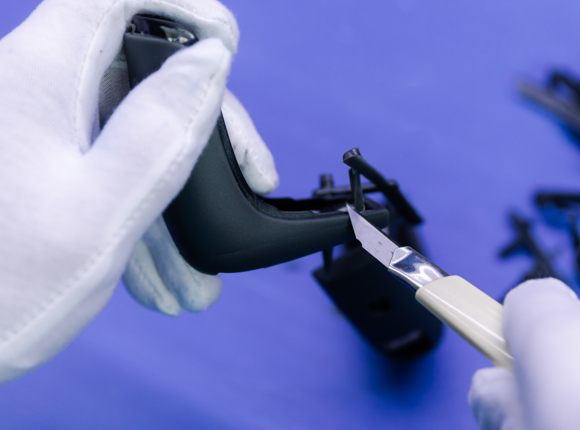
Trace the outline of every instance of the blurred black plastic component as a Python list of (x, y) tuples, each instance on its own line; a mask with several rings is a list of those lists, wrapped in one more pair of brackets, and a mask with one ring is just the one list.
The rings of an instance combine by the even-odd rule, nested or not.
[(576, 275), (580, 280), (580, 234), (578, 230), (578, 224), (580, 208), (580, 194), (567, 192), (551, 192), (543, 191), (537, 193), (535, 199), (536, 205), (541, 209), (554, 208), (558, 211), (559, 215), (565, 219), (566, 227), (570, 236), (575, 255), (575, 265)]
[(580, 81), (561, 71), (553, 71), (544, 86), (535, 85), (524, 81), (519, 84), (519, 91), (523, 96), (546, 109), (555, 115), (576, 133), (580, 133)]
[(575, 261), (576, 276), (580, 278), (580, 234), (578, 230), (578, 225), (579, 215), (577, 210), (568, 214), (568, 229), (570, 234), (573, 247), (574, 248), (575, 258), (574, 263)]
[(572, 208), (575, 206), (580, 208), (580, 193), (560, 192), (550, 192), (542, 191), (536, 193), (535, 200), (537, 206), (541, 208), (549, 206), (553, 206), (562, 209), (567, 209)]
[(550, 259), (541, 249), (530, 233), (531, 225), (532, 224), (515, 213), (510, 214), (510, 221), (516, 232), (516, 237), (511, 243), (501, 250), (500, 255), (502, 258), (506, 258), (518, 252), (524, 252), (529, 254), (534, 259), (535, 263), (531, 270), (526, 273), (522, 279), (522, 282), (526, 280), (541, 278), (552, 277), (561, 279), (552, 266)]

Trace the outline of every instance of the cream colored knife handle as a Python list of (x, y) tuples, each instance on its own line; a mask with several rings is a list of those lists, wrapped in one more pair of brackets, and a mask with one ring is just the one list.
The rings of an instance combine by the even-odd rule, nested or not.
[(432, 313), (476, 348), (497, 366), (513, 369), (513, 359), (508, 351), (502, 328), (503, 306), (470, 283), (458, 276), (448, 276), (426, 284), (417, 290), (416, 299)]

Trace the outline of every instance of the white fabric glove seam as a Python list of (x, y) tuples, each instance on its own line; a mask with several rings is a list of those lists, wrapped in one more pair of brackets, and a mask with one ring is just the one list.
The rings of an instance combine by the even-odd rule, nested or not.
[[(54, 293), (52, 297), (43, 305), (39, 312), (34, 315), (28, 320), (23, 322), (21, 326), (15, 328), (11, 331), (5, 333), (2, 339), (0, 339), (0, 347), (6, 346), (21, 333), (32, 326), (37, 321), (41, 319), (44, 314), (78, 284), (81, 279), (91, 272), (92, 269), (97, 266), (102, 257), (107, 256), (110, 250), (114, 248), (126, 232), (130, 231), (133, 224), (140, 214), (144, 212), (142, 208), (146, 206), (161, 189), (161, 185), (167, 182), (169, 178), (177, 171), (179, 166), (185, 158), (188, 151), (192, 149), (191, 145), (184, 144), (179, 151), (162, 176), (146, 195), (140, 203), (112, 237), (107, 244), (90, 259), (86, 265), (82, 268), (67, 282), (62, 290)], [(189, 139), (198, 113), (201, 109), (207, 99), (207, 95), (211, 86), (211, 81), (215, 78), (228, 62), (228, 56), (224, 55), (220, 63), (220, 67), (216, 69), (215, 73), (206, 81), (204, 91), (200, 97), (202, 101), (192, 113), (191, 118), (188, 122), (185, 128), (186, 130), (185, 139)]]
[[(90, 39), (89, 46), (82, 61), (81, 72), (77, 82), (78, 82), (75, 98), (75, 112), (73, 122), (74, 136), (71, 136), (71, 141), (76, 142), (78, 148), (83, 148), (83, 143), (82, 134), (80, 130), (79, 121), (80, 114), (82, 110), (82, 105), (81, 88), (84, 87), (83, 83), (86, 79), (88, 72), (87, 64), (89, 55), (93, 50), (96, 36), (116, 5), (122, 0), (115, 0), (103, 15), (101, 19), (92, 34)], [(192, 13), (200, 16), (199, 10), (193, 6), (189, 10), (185, 5), (181, 5), (167, 0), (150, 0), (154, 3), (171, 6), (187, 13)], [(227, 20), (225, 21), (218, 18), (204, 18), (211, 22), (224, 24), (228, 30), (232, 39), (235, 39), (235, 33), (232, 29), (231, 25)], [(95, 107), (98, 111), (98, 106)]]

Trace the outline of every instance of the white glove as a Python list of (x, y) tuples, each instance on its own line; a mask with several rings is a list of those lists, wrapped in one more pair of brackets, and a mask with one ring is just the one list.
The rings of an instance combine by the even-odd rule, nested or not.
[[(212, 0), (45, 0), (22, 25), (0, 41), (0, 145), (0, 180), (4, 187), (0, 197), (0, 256), (0, 382), (16, 378), (51, 358), (69, 343), (105, 306), (139, 239), (182, 187), (209, 137), (218, 116), (237, 35), (235, 21), (223, 6)], [(132, 16), (143, 10), (192, 25), (200, 38), (220, 37), (199, 43), (174, 55), (163, 67), (127, 96), (98, 136), (98, 103), (101, 78), (121, 50), (122, 37)]]
[(474, 415), (481, 429), (518, 430), (522, 429), (565, 430), (580, 428), (580, 408), (577, 403), (580, 398), (580, 302), (571, 289), (556, 279), (529, 280), (509, 293), (505, 300), (504, 315), (504, 333), (514, 360), (515, 373), (506, 369), (494, 368), (481, 369), (474, 375), (469, 396), (469, 401)]

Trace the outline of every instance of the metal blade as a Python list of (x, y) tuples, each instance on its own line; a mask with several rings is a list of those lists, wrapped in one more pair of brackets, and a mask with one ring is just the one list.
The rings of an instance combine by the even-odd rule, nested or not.
[(384, 266), (389, 267), (395, 251), (400, 247), (388, 238), (384, 233), (369, 222), (358, 213), (355, 210), (350, 204), (347, 204), (348, 213), (357, 239), (360, 241), (364, 249), (383, 264)]

